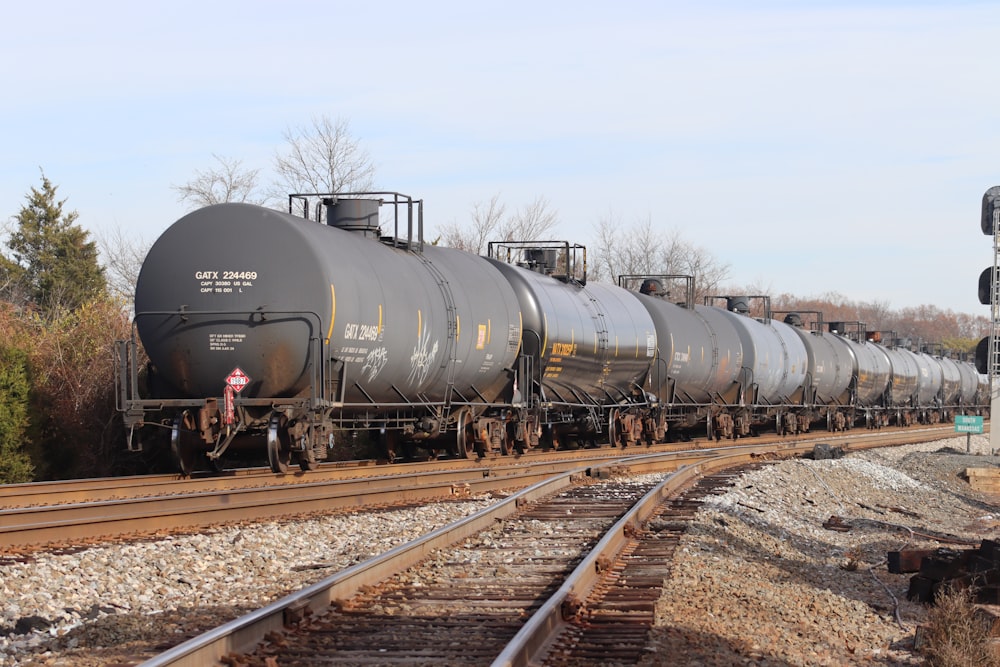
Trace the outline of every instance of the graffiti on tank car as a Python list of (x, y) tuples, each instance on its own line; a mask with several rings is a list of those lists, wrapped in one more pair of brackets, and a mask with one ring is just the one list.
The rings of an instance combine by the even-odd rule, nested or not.
[(425, 381), (436, 356), (438, 349), (438, 343), (436, 340), (432, 342), (428, 333), (426, 324), (424, 324), (423, 329), (419, 335), (418, 342), (414, 349), (410, 359), (411, 363), (411, 370), (408, 379), (410, 383), (423, 384)]
[(362, 374), (368, 373), (367, 381), (371, 381), (383, 370), (387, 363), (388, 359), (388, 350), (384, 347), (378, 347), (369, 351), (366, 357), (361, 369)]

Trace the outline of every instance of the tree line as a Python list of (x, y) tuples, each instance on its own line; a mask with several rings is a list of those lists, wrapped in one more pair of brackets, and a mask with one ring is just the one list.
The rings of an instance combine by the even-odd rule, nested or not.
[[(0, 483), (138, 473), (166, 469), (170, 461), (157, 452), (128, 453), (114, 394), (114, 343), (131, 335), (130, 315), (135, 281), (147, 248), (117, 232), (96, 241), (78, 223), (79, 213), (68, 209), (57, 188), (42, 172), (40, 187), (32, 187), (6, 229), (6, 251), (0, 257)], [(248, 202), (286, 210), (288, 193), (375, 190), (375, 166), (345, 120), (318, 117), (307, 126), (286, 130), (284, 149), (276, 151), (269, 181), (260, 169), (246, 167), (241, 160), (213, 154), (214, 164), (173, 188), (179, 200), (194, 208), (224, 202)], [(615, 283), (619, 275), (688, 275), (694, 278), (696, 304), (710, 294), (759, 294), (753, 285), (727, 285), (730, 267), (705, 250), (687, 241), (678, 229), (664, 231), (649, 217), (630, 224), (611, 210), (594, 222), (587, 280)], [(809, 299), (786, 294), (771, 296), (772, 311), (820, 311), (825, 321), (864, 322), (868, 331), (888, 331), (901, 338), (942, 345), (944, 349), (970, 352), (989, 329), (989, 318), (940, 310), (933, 306), (892, 310), (887, 302), (853, 302), (835, 292)], [(510, 208), (499, 192), (471, 205), (467, 220), (437, 224), (434, 243), (484, 255), (489, 241), (553, 240), (560, 218), (546, 198), (539, 195), (523, 206)]]
[(65, 477), (111, 474), (119, 457), (121, 428), (114, 409), (111, 347), (115, 339), (127, 337), (129, 327), (123, 304), (110, 293), (96, 244), (76, 222), (78, 213), (64, 209), (66, 201), (57, 198), (57, 187), (42, 173), (40, 188), (32, 187), (7, 236), (7, 255), (0, 257), (0, 482), (6, 483)]

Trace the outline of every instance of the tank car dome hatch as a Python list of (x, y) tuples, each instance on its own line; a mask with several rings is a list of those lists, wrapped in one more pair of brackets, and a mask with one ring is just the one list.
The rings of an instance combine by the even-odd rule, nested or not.
[(669, 293), (665, 290), (661, 281), (656, 279), (647, 278), (642, 283), (638, 293), (655, 296), (669, 296)]
[(380, 201), (371, 199), (355, 199), (331, 197), (322, 200), (327, 212), (327, 224), (347, 231), (360, 232), (371, 238), (379, 238), (379, 215)]
[(790, 326), (798, 328), (802, 328), (804, 326), (802, 318), (800, 314), (792, 312), (786, 315), (783, 321)]
[(558, 261), (558, 253), (556, 249), (542, 248), (525, 248), (523, 254), (524, 266), (538, 273), (548, 275), (553, 273), (556, 269)]
[(743, 315), (748, 315), (750, 311), (749, 301), (744, 297), (727, 297), (727, 311), (734, 312)]
[(846, 330), (845, 324), (842, 322), (830, 322), (828, 325), (828, 332), (836, 334), (843, 334)]

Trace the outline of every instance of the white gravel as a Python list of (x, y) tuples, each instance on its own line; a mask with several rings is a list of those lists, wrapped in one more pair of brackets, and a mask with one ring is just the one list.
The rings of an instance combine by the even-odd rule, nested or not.
[[(1000, 506), (997, 499), (974, 492), (960, 475), (968, 467), (999, 466), (1000, 458), (991, 455), (987, 436), (972, 437), (972, 454), (965, 454), (966, 440), (963, 436), (939, 442), (854, 453), (841, 460), (791, 460), (743, 475), (728, 493), (708, 498), (679, 547), (657, 609), (657, 620), (646, 665), (851, 665), (855, 664), (916, 665), (924, 661), (911, 650), (916, 626), (926, 618), (926, 607), (905, 600), (911, 574), (889, 575), (885, 561), (889, 550), (951, 546), (909, 532), (929, 532), (977, 541), (1000, 536)], [(822, 524), (835, 515), (852, 527), (847, 533), (824, 529)]]

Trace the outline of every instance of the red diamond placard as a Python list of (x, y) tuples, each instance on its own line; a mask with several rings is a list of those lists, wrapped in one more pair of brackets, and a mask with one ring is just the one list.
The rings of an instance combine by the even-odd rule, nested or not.
[(240, 392), (249, 384), (250, 378), (237, 366), (225, 379), (226, 384), (236, 392)]

